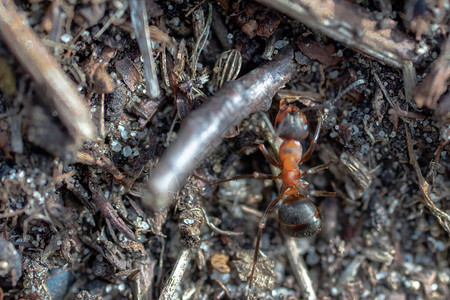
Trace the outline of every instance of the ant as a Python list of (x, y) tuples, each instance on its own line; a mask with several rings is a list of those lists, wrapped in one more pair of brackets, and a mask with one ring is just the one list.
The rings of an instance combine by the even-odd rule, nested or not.
[[(262, 232), (266, 225), (267, 218), (277, 203), (282, 201), (278, 212), (278, 222), (282, 231), (290, 236), (299, 238), (312, 236), (320, 232), (322, 228), (322, 219), (320, 211), (316, 205), (311, 201), (310, 196), (328, 197), (336, 196), (336, 192), (330, 192), (318, 190), (311, 190), (307, 181), (302, 178), (309, 174), (314, 174), (329, 167), (329, 163), (313, 167), (306, 171), (301, 170), (299, 166), (310, 158), (317, 144), (324, 117), (324, 109), (332, 105), (353, 88), (366, 82), (361, 79), (356, 81), (344, 90), (332, 101), (309, 108), (301, 109), (291, 104), (287, 104), (285, 100), (280, 101), (280, 109), (275, 119), (274, 127), (268, 122), (271, 133), (283, 140), (279, 148), (278, 157), (269, 152), (263, 144), (258, 146), (267, 161), (282, 171), (276, 176), (254, 172), (250, 177), (265, 179), (282, 179), (282, 184), (279, 195), (268, 205), (259, 223), (253, 262), (249, 280), (248, 290), (251, 290), (255, 268), (257, 263)], [(319, 109), (320, 113), (316, 129), (309, 148), (304, 154), (301, 141), (306, 139), (309, 133), (309, 125), (304, 111), (310, 109)], [(247, 178), (250, 176), (243, 175), (215, 182), (219, 183), (239, 179)]]

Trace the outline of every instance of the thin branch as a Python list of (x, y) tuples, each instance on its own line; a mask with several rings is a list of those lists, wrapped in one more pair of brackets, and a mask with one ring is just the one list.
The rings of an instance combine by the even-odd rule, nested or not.
[(286, 237), (285, 243), (288, 249), (287, 253), (290, 264), (295, 277), (301, 289), (303, 298), (312, 300), (317, 298), (312, 282), (312, 280), (309, 274), (308, 269), (304, 260), (302, 256), (299, 251), (296, 239), (290, 237)]
[(191, 259), (191, 249), (183, 248), (179, 255), (176, 263), (170, 275), (170, 276), (166, 282), (166, 284), (161, 293), (159, 300), (166, 300), (173, 299), (173, 295), (183, 276)]
[(148, 186), (150, 192), (143, 200), (143, 204), (154, 209), (160, 209), (169, 205), (175, 195), (195, 168), (220, 145), (223, 136), (249, 115), (258, 111), (265, 111), (270, 107), (273, 95), (296, 73), (297, 65), (294, 60), (294, 53), (292, 49), (287, 49), (280, 53), (277, 58), (255, 69), (238, 80), (226, 83), (223, 89), (207, 101), (205, 105), (190, 114), (183, 122), (177, 139), (173, 142), (164, 154), (155, 170), (153, 170)]

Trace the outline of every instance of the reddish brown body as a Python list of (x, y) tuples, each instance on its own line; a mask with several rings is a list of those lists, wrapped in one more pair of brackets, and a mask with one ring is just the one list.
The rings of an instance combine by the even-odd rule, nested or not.
[[(266, 223), (267, 216), (279, 201), (283, 201), (278, 211), (278, 222), (281, 229), (290, 236), (297, 237), (304, 237), (313, 235), (319, 232), (322, 227), (322, 220), (320, 212), (313, 202), (310, 201), (310, 195), (327, 196), (334, 196), (335, 192), (313, 191), (309, 191), (308, 184), (303, 178), (309, 173), (314, 173), (320, 170), (328, 168), (328, 164), (311, 169), (306, 172), (300, 169), (300, 165), (310, 157), (317, 142), (323, 118), (319, 118), (317, 127), (312, 141), (307, 151), (303, 154), (303, 149), (301, 141), (307, 138), (309, 131), (309, 125), (306, 116), (300, 109), (295, 106), (282, 104), (280, 110), (275, 119), (274, 134), (284, 140), (279, 148), (278, 157), (273, 157), (262, 144), (260, 147), (261, 150), (270, 163), (281, 169), (281, 173), (277, 176), (273, 177), (282, 179), (283, 184), (280, 191), (280, 195), (269, 204), (259, 225), (259, 229), (256, 243), (253, 268), (250, 275), (249, 290), (252, 285), (253, 277), (258, 255), (261, 236)], [(264, 176), (260, 175), (258, 177), (262, 178)]]
[[(285, 101), (280, 100), (280, 110), (277, 114), (272, 132), (283, 140), (278, 152), (278, 158), (268, 152), (264, 145), (260, 145), (260, 149), (268, 161), (275, 166), (281, 169), (281, 173), (276, 176), (254, 172), (253, 177), (257, 178), (282, 179), (283, 184), (280, 191), (280, 195), (270, 203), (260, 220), (254, 255), (254, 259), (249, 281), (249, 290), (251, 289), (258, 256), (262, 231), (266, 224), (268, 214), (272, 211), (278, 202), (282, 202), (278, 212), (278, 222), (282, 230), (287, 234), (294, 237), (307, 237), (318, 233), (322, 227), (322, 218), (319, 210), (311, 200), (311, 196), (336, 196), (335, 192), (320, 191), (310, 189), (307, 182), (303, 179), (307, 174), (313, 174), (328, 168), (328, 164), (317, 166), (306, 171), (300, 170), (300, 165), (310, 158), (318, 139), (323, 119), (323, 108), (330, 106), (341, 98), (345, 93), (359, 85), (364, 84), (364, 80), (360, 79), (341, 92), (333, 101), (314, 107), (322, 110), (311, 143), (305, 154), (300, 142), (307, 138), (309, 131), (309, 125), (306, 117), (302, 110), (293, 105), (287, 105)], [(238, 176), (221, 182), (249, 177), (247, 176)]]

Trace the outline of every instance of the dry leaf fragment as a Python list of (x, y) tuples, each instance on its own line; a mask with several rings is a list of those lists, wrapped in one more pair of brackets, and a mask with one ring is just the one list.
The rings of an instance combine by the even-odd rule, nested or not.
[(214, 269), (221, 273), (228, 273), (231, 271), (229, 266), (227, 264), (229, 260), (229, 258), (227, 255), (220, 253), (215, 253), (211, 259), (211, 264)]
[(334, 45), (332, 44), (325, 45), (323, 46), (311, 40), (303, 38), (304, 37), (299, 36), (297, 43), (299, 48), (301, 52), (311, 59), (318, 60), (322, 64), (327, 67), (336, 65), (343, 59), (335, 55), (336, 51)]
[(92, 91), (96, 93), (100, 93), (109, 94), (114, 90), (115, 86), (114, 81), (111, 77), (106, 71), (106, 67), (113, 56), (115, 51), (111, 48), (105, 47), (102, 52), (100, 56), (96, 56), (96, 50), (94, 50), (90, 58), (81, 65), (86, 75), (88, 81), (92, 86)]
[(141, 82), (141, 77), (139, 72), (133, 63), (129, 58), (125, 58), (121, 60), (116, 62), (115, 65), (116, 70), (121, 76), (123, 80), (127, 86), (130, 90), (130, 91), (134, 91), (135, 90), (135, 86), (136, 84)]

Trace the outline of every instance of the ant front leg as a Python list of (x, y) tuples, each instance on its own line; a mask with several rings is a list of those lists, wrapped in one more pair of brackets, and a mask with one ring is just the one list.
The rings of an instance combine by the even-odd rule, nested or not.
[(267, 149), (264, 144), (260, 144), (259, 147), (260, 150), (264, 156), (269, 162), (270, 163), (276, 167), (280, 169), (283, 167), (281, 165), (277, 160)]
[[(260, 179), (272, 179), (270, 180), (278, 179), (282, 176), (276, 175), (268, 174), (257, 172), (253, 172), (252, 174), (240, 175), (227, 179), (216, 181), (212, 183), (214, 184), (218, 184), (230, 181), (236, 180), (253, 178)], [(262, 143), (259, 147), (260, 150), (264, 156), (271, 164), (280, 169), (283, 167), (281, 165), (277, 160), (267, 149)]]
[(314, 150), (318, 140), (322, 124), (324, 116), (323, 117), (323, 112), (321, 112), (319, 118), (318, 117), (318, 122), (314, 136), (308, 149), (302, 157), (301, 161), (300, 159), (300, 164), (308, 160), (312, 154)]

